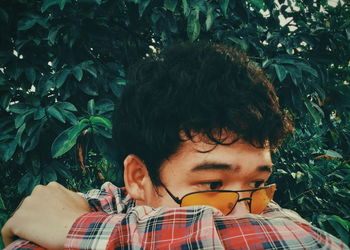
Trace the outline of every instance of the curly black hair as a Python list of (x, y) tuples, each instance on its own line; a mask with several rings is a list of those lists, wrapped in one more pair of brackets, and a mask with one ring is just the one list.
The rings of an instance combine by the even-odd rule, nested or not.
[[(280, 110), (277, 97), (273, 87), (261, 69), (249, 62), (246, 55), (234, 49), (219, 44), (180, 44), (145, 58), (131, 68), (128, 74), (128, 83), (117, 106), (113, 120), (113, 138), (117, 145), (118, 159), (121, 164), (127, 155), (134, 154), (141, 158), (145, 163), (154, 186), (159, 186), (161, 183), (159, 174), (162, 163), (170, 156), (176, 152), (184, 139), (191, 140), (195, 134), (204, 135), (213, 145), (234, 143), (239, 139), (243, 139), (256, 147), (263, 147), (267, 145), (272, 149), (278, 147), (286, 136), (293, 128), (290, 117)], [(230, 134), (233, 139), (228, 143), (224, 135)]]

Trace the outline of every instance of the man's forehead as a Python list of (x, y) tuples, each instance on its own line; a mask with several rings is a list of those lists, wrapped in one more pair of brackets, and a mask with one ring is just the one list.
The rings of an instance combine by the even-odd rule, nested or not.
[[(218, 169), (220, 165), (226, 165), (231, 166), (231, 170), (239, 167), (241, 161), (247, 162), (251, 161), (256, 163), (260, 166), (265, 166), (272, 167), (271, 152), (270, 147), (262, 148), (258, 148), (241, 139), (230, 144), (226, 141), (227, 145), (218, 144), (207, 140), (200, 140), (204, 137), (197, 137), (181, 142), (177, 152), (168, 158), (168, 163), (178, 163), (186, 167), (187, 172), (191, 166), (192, 167), (210, 162), (217, 166), (211, 169)], [(233, 139), (228, 139), (230, 143)]]
[(270, 175), (272, 171), (273, 167), (270, 150), (269, 148), (258, 148), (242, 140), (240, 140), (230, 145), (222, 145), (213, 143), (209, 144), (200, 140), (188, 140), (181, 143), (179, 150), (168, 159), (161, 168), (161, 178), (167, 183), (173, 183), (187, 180), (189, 182), (197, 178), (200, 179), (207, 178), (216, 174), (224, 175), (228, 178), (238, 178), (237, 176), (248, 178), (247, 176), (265, 175)]

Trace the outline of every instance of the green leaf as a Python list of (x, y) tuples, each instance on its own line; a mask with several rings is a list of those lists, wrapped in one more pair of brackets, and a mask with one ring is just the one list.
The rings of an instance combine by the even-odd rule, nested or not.
[(56, 85), (55, 81), (50, 79), (41, 79), (38, 84), (37, 89), (38, 94), (42, 97), (46, 95), (51, 91), (55, 89)]
[(289, 64), (295, 66), (298, 64), (298, 60), (297, 60), (294, 58), (288, 55), (282, 55), (280, 56), (273, 59), (273, 60), (279, 64)]
[(68, 102), (57, 102), (56, 105), (57, 106), (61, 108), (69, 111), (76, 112), (77, 110), (77, 109), (72, 103)]
[(67, 179), (72, 178), (72, 175), (68, 167), (60, 162), (55, 160), (51, 162), (49, 166), (55, 170), (58, 175), (62, 176), (62, 177)]
[(23, 123), (23, 124), (17, 131), (15, 139), (18, 145), (21, 146), (22, 146), (22, 136), (26, 126), (26, 123)]
[(85, 69), (85, 70), (89, 72), (93, 77), (97, 78), (97, 70), (92, 66), (88, 67)]
[(270, 64), (271, 66), (272, 60), (268, 59), (267, 59), (265, 60), (264, 60), (262, 64), (262, 68), (267, 68)]
[(89, 100), (87, 105), (88, 113), (93, 116), (95, 113), (95, 103), (94, 99), (90, 99), (92, 100)]
[(30, 126), (27, 126), (27, 127), (26, 131), (28, 136), (31, 137), (34, 133), (35, 132), (36, 132), (41, 125), (43, 123), (39, 122), (33, 122), (35, 123), (30, 123)]
[(176, 8), (178, 1), (179, 0), (164, 0), (164, 7), (172, 12), (174, 12)]
[(57, 175), (55, 169), (54, 169), (49, 166), (45, 168), (44, 168), (41, 174), (42, 179), (42, 183), (45, 184), (47, 184), (53, 181), (57, 181)]
[(321, 116), (319, 112), (315, 109), (310, 100), (306, 99), (305, 101), (304, 99), (304, 103), (307, 109), (315, 121), (317, 125), (320, 125), (321, 123)]
[(56, 87), (59, 88), (65, 83), (66, 79), (71, 72), (71, 71), (67, 69), (64, 69), (60, 71), (57, 76), (55, 83), (56, 83)]
[(97, 86), (92, 82), (88, 81), (86, 82), (82, 83), (84, 84), (79, 84), (78, 86), (85, 94), (93, 96), (97, 96), (99, 95)]
[(265, 4), (263, 0), (248, 0), (248, 2), (250, 2), (258, 11), (262, 10), (266, 10), (266, 8)]
[(17, 190), (19, 194), (23, 194), (26, 191), (28, 191), (31, 185), (34, 181), (34, 177), (32, 173), (28, 172), (23, 176), (22, 177), (19, 181), (17, 188)]
[(188, 18), (187, 19), (187, 35), (189, 39), (191, 42), (195, 41), (198, 37), (200, 33), (199, 13), (199, 12), (198, 8), (193, 10), (191, 10), (191, 12)]
[(212, 8), (208, 8), (206, 20), (205, 25), (206, 23), (206, 29), (207, 31), (210, 30), (211, 27), (213, 23), (215, 18), (213, 14), (213, 10)]
[[(37, 145), (38, 144), (41, 132), (41, 131), (43, 124), (38, 123), (39, 126), (34, 126), (30, 128), (31, 130), (32, 131), (28, 132), (28, 136), (22, 146), (25, 152), (28, 152), (34, 149)], [(32, 136), (30, 135), (33, 134)]]
[(122, 92), (123, 88), (122, 85), (121, 85), (117, 82), (110, 82), (109, 87), (110, 85), (110, 88), (115, 96), (117, 97), (121, 97)]
[(15, 119), (15, 127), (18, 128), (24, 123), (31, 114), (35, 112), (35, 109), (30, 109), (25, 112), (25, 113), (17, 115)]
[(21, 114), (27, 111), (28, 107), (28, 106), (22, 103), (15, 103), (17, 104), (10, 105), (9, 110), (9, 111), (17, 114)]
[(317, 93), (321, 99), (322, 100), (324, 101), (326, 97), (326, 93), (325, 91), (320, 83), (320, 81), (311, 81), (310, 84), (310, 86), (314, 88), (314, 89)]
[(70, 0), (60, 0), (59, 5), (61, 10), (63, 10), (65, 6), (65, 4)]
[(31, 28), (36, 24), (37, 20), (37, 19), (33, 17), (34, 18), (22, 19), (18, 22), (18, 30), (21, 31), (27, 30)]
[(15, 129), (13, 127), (13, 119), (7, 119), (9, 118), (8, 116), (6, 117), (7, 116), (0, 118), (0, 130), (2, 134), (11, 133), (15, 131)]
[(158, 12), (152, 12), (151, 19), (154, 24), (156, 24), (161, 17), (160, 13)]
[(40, 133), (32, 137), (28, 137), (24, 144), (23, 148), (24, 150), (24, 152), (28, 152), (33, 150), (38, 144), (40, 137)]
[(8, 13), (2, 8), (0, 8), (0, 20), (2, 20), (6, 23), (8, 23), (9, 17)]
[(4, 134), (0, 135), (0, 142), (4, 142), (8, 140), (8, 139), (12, 139), (15, 137), (13, 135), (7, 134)]
[(333, 216), (329, 216), (335, 221), (336, 221), (343, 226), (344, 229), (348, 232), (350, 232), (350, 222), (343, 219), (336, 215), (331, 215)]
[(220, 7), (225, 17), (227, 16), (227, 11), (230, 0), (220, 0)]
[(96, 102), (96, 106), (95, 108), (98, 112), (98, 114), (102, 114), (113, 111), (115, 106), (114, 105), (113, 101), (109, 99), (103, 98), (105, 99), (101, 99)]
[(298, 87), (299, 83), (302, 83), (302, 71), (297, 67), (293, 65), (284, 65), (284, 66), (288, 72), (292, 80), (296, 87), (297, 85)]
[(63, 123), (65, 123), (66, 122), (63, 116), (59, 110), (53, 105), (49, 107), (48, 106), (47, 111), (50, 115)]
[(115, 152), (109, 149), (115, 147), (112, 140), (107, 139), (97, 134), (93, 137), (95, 144), (102, 155), (110, 162), (115, 162), (116, 156), (114, 153)]
[(22, 177), (19, 182), (17, 187), (18, 193), (26, 195), (29, 195), (32, 191), (34, 187), (40, 183), (41, 176), (39, 175), (33, 175), (33, 173), (29, 172), (23, 176)]
[(65, 130), (57, 136), (53, 143), (51, 147), (51, 153), (53, 158), (56, 158), (62, 155), (70, 150), (76, 143), (76, 141), (78, 137), (84, 129), (88, 127), (88, 120), (86, 119), (81, 120), (78, 124), (73, 126), (70, 128)]
[(7, 84), (7, 80), (6, 80), (2, 77), (0, 75), (0, 86), (5, 86)]
[(5, 210), (6, 208), (6, 207), (0, 194), (0, 210)]
[(77, 117), (71, 112), (66, 110), (62, 110), (61, 112), (67, 119), (72, 125), (76, 125), (78, 121)]
[(124, 86), (125, 84), (126, 86), (126, 80), (121, 78), (117, 78), (117, 81), (116, 81), (118, 85)]
[(34, 82), (36, 78), (36, 73), (34, 69), (35, 68), (27, 68), (26, 67), (25, 72), (26, 77), (30, 83), (34, 83)]
[(245, 40), (235, 37), (229, 37), (228, 39), (239, 45), (240, 47), (243, 51), (247, 51), (248, 47), (248, 45)]
[(41, 170), (41, 164), (39, 156), (35, 155), (34, 154), (31, 160), (31, 169), (33, 174), (35, 175), (39, 175)]
[(74, 76), (77, 80), (77, 81), (81, 81), (83, 76), (83, 72), (81, 68), (79, 67), (81, 66), (76, 66), (73, 70), (72, 72)]
[(27, 103), (36, 108), (40, 106), (40, 97), (36, 96), (31, 96), (27, 99)]
[(107, 128), (108, 129), (112, 129), (112, 124), (110, 120), (106, 118), (103, 117), (91, 116), (89, 119), (92, 124), (95, 125), (101, 125)]
[(11, 99), (11, 95), (9, 93), (2, 95), (0, 98), (0, 107), (5, 110), (6, 108), (7, 110), (7, 108), (10, 103)]
[(300, 70), (305, 71), (316, 77), (318, 77), (318, 72), (316, 70), (309, 66), (303, 63), (298, 63), (297, 65), (299, 69), (302, 69)]
[(334, 158), (338, 158), (342, 159), (343, 157), (342, 155), (335, 151), (331, 150), (325, 150), (324, 153), (326, 155)]
[(86, 71), (90, 73), (90, 74), (96, 78), (97, 76), (97, 71), (95, 67), (93, 65), (93, 61), (89, 60), (87, 61), (86, 61), (82, 63), (81, 64), (81, 68)]
[(151, 1), (152, 0), (140, 0), (138, 1), (139, 3), (139, 16), (142, 17), (145, 10)]
[(60, 29), (53, 29), (55, 30), (50, 30), (48, 36), (48, 40), (53, 44), (55, 44), (57, 34), (59, 30)]
[(16, 140), (14, 140), (8, 143), (6, 143), (5, 149), (2, 156), (3, 160), (6, 162), (10, 160), (15, 152), (17, 147), (17, 143)]
[(27, 154), (20, 150), (14, 155), (13, 159), (14, 157), (14, 162), (19, 165), (23, 165), (26, 159), (26, 156)]
[(42, 13), (44, 12), (50, 7), (54, 5), (59, 3), (60, 0), (44, 0), (44, 1), (41, 7), (41, 11)]
[(98, 125), (93, 125), (92, 128), (94, 132), (100, 135), (101, 135), (106, 138), (111, 139), (112, 137), (111, 131), (110, 129), (106, 129), (106, 127), (102, 127)]
[(190, 15), (190, 10), (187, 0), (182, 0), (183, 13), (185, 17), (188, 17), (189, 13)]
[(41, 120), (45, 115), (45, 109), (41, 107), (40, 107), (35, 111), (34, 116), (34, 120)]
[(278, 78), (280, 82), (284, 82), (282, 81), (286, 78), (287, 74), (286, 68), (283, 65), (275, 64), (270, 65), (274, 67)]
[(338, 220), (328, 219), (328, 221), (332, 227), (333, 227), (340, 237), (340, 238), (344, 243), (348, 245), (349, 243), (349, 231), (346, 230), (340, 222), (339, 224), (339, 219), (341, 219), (342, 218), (338, 217), (339, 218)]

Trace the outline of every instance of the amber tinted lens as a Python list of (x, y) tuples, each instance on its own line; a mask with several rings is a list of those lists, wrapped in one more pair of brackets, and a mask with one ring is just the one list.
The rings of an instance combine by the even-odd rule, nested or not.
[(268, 204), (272, 199), (276, 189), (276, 186), (274, 185), (270, 185), (269, 188), (257, 190), (252, 193), (251, 207), (251, 211), (250, 212), (254, 214), (259, 214), (265, 209)]
[(231, 192), (205, 192), (201, 193), (198, 193), (190, 194), (182, 198), (181, 206), (203, 205), (208, 205), (214, 207), (218, 209), (225, 215), (227, 215), (233, 208), (237, 202), (239, 196), (237, 193)]

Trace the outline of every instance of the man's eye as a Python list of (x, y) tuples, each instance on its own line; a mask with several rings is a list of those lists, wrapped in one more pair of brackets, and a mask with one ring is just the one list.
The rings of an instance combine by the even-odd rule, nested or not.
[(249, 184), (250, 187), (254, 188), (258, 188), (262, 186), (264, 186), (262, 185), (266, 182), (262, 180), (257, 180), (259, 181), (254, 181)]
[(210, 181), (206, 182), (202, 182), (197, 185), (201, 188), (199, 189), (203, 191), (210, 190), (216, 190), (220, 189), (223, 185), (223, 182), (221, 181)]
[(211, 190), (216, 190), (222, 187), (223, 185), (223, 183), (219, 181), (215, 181), (217, 182), (212, 182), (208, 183), (210, 191)]

